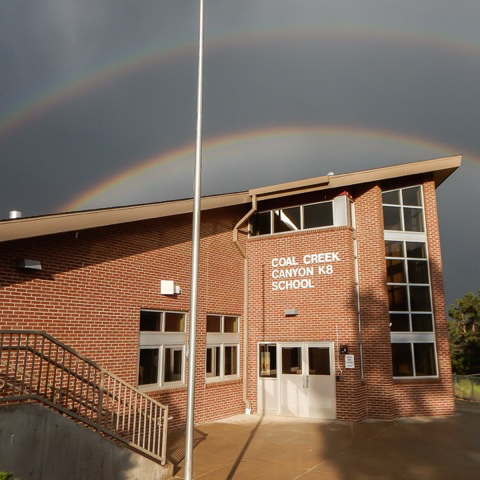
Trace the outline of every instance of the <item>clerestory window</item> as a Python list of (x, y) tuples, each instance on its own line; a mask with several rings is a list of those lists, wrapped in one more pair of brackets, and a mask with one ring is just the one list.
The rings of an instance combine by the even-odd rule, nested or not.
[(276, 234), (344, 225), (351, 225), (351, 201), (346, 195), (341, 195), (332, 200), (321, 202), (265, 211), (261, 211), (253, 215), (250, 225), (250, 235), (255, 236)]

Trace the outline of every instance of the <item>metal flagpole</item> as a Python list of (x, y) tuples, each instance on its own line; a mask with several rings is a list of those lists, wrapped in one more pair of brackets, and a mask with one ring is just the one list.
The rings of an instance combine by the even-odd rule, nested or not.
[(192, 261), (191, 284), (190, 317), (189, 349), (188, 356), (187, 412), (185, 444), (185, 480), (192, 480), (193, 464), (193, 446), (194, 424), (195, 394), (196, 352), (196, 335), (198, 292), (199, 253), (200, 233), (201, 189), (202, 143), (202, 122), (203, 90), (203, 46), (204, 0), (200, 0), (199, 37), (198, 64), (197, 114), (196, 135), (196, 150), (194, 184), (193, 225), (192, 242)]

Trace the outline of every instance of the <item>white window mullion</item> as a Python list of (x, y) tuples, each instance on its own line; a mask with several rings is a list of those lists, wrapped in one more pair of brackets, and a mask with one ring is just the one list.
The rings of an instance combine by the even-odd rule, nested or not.
[(223, 343), (220, 347), (220, 378), (223, 379), (225, 375), (225, 346)]
[(158, 383), (160, 387), (162, 387), (164, 383), (164, 376), (163, 378), (164, 372), (164, 349), (163, 345), (159, 347), (158, 358)]
[(412, 361), (412, 367), (413, 377), (416, 377), (416, 370), (415, 359), (414, 342), (411, 342), (410, 345)]

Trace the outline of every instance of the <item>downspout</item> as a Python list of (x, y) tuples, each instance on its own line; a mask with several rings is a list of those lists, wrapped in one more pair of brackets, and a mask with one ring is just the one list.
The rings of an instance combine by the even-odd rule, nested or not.
[(247, 213), (235, 226), (233, 230), (233, 241), (237, 247), (244, 261), (244, 305), (243, 309), (244, 327), (243, 343), (244, 347), (243, 364), (243, 400), (245, 404), (245, 410), (247, 414), (251, 413), (251, 403), (247, 398), (248, 376), (248, 307), (249, 301), (248, 288), (249, 284), (248, 269), (248, 261), (246, 252), (239, 243), (238, 236), (238, 230), (242, 224), (246, 222), (257, 210), (257, 199), (256, 195), (252, 195), (252, 207)]
[(353, 230), (354, 254), (355, 276), (355, 281), (357, 305), (358, 341), (360, 361), (360, 376), (361, 384), (365, 385), (366, 391), (365, 401), (366, 417), (369, 418), (369, 412), (367, 395), (368, 391), (368, 386), (365, 379), (364, 365), (363, 342), (361, 320), (361, 303), (360, 286), (359, 271), (358, 248), (356, 214), (356, 206), (354, 202), (352, 202), (353, 215), (352, 216)]
[(361, 322), (360, 296), (359, 273), (358, 248), (357, 236), (356, 215), (356, 211), (355, 204), (353, 201), (351, 205), (353, 212), (352, 218), (353, 222), (353, 236), (354, 258), (355, 280), (356, 297), (357, 311), (357, 323), (359, 342), (360, 370), (360, 374), (362, 382), (364, 379), (363, 356), (363, 344)]

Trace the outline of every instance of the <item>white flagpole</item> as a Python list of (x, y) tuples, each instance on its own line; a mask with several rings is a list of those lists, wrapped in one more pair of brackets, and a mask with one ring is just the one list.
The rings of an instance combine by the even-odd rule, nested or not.
[(185, 447), (185, 480), (192, 480), (193, 464), (193, 447), (194, 425), (195, 395), (196, 351), (196, 338), (198, 291), (199, 251), (200, 235), (201, 188), (202, 148), (202, 122), (203, 92), (203, 48), (204, 0), (200, 0), (199, 38), (198, 61), (197, 117), (196, 132), (196, 150), (194, 184), (193, 225), (192, 240), (192, 260), (191, 283), (190, 318), (188, 361), (187, 408)]

